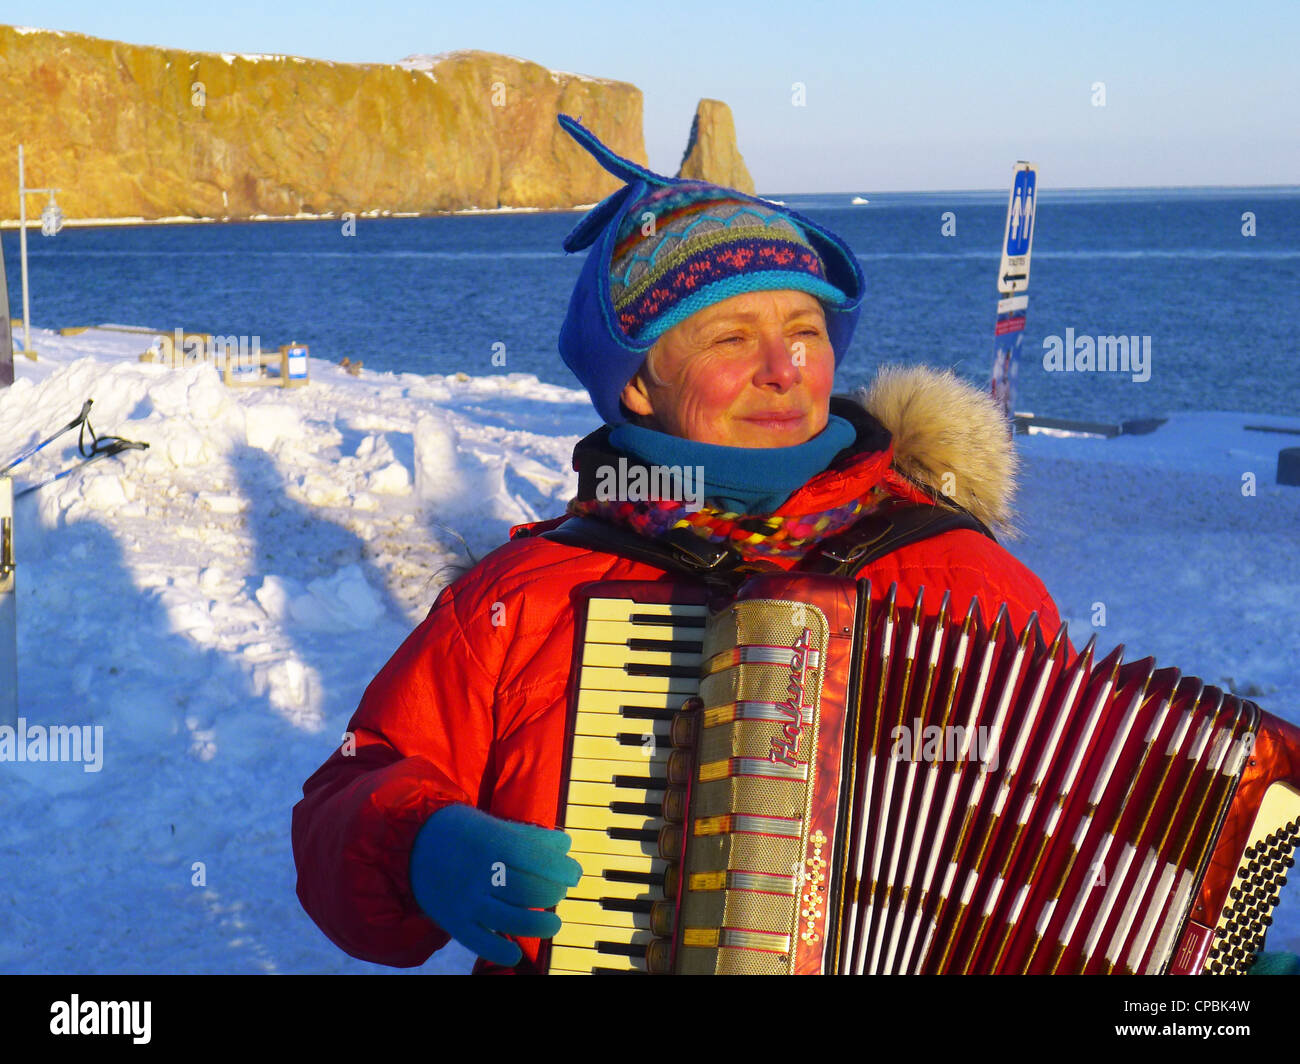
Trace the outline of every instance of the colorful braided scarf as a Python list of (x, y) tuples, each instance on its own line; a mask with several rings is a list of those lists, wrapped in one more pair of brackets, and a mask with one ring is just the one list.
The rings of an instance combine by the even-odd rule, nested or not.
[(818, 542), (849, 527), (865, 514), (875, 509), (888, 494), (882, 486), (840, 507), (812, 514), (744, 514), (722, 511), (708, 506), (689, 512), (684, 502), (667, 500), (634, 502), (626, 501), (572, 500), (566, 508), (571, 515), (596, 518), (633, 531), (648, 538), (657, 538), (673, 528), (686, 528), (703, 539), (716, 543), (730, 542), (746, 558), (800, 558)]

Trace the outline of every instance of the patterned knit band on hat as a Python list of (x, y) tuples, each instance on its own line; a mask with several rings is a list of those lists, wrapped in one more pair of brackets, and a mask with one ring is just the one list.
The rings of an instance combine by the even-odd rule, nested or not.
[(702, 308), (743, 293), (762, 290), (789, 289), (805, 291), (833, 307), (846, 303), (845, 294), (827, 281), (824, 263), (802, 230), (778, 211), (735, 196), (730, 190), (704, 182), (682, 182), (653, 191), (628, 210), (614, 243), (609, 292), (622, 329), (640, 342), (652, 341)]

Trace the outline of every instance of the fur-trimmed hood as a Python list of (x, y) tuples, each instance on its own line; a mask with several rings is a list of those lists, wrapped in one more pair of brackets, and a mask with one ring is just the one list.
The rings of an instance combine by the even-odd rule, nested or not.
[(1004, 416), (992, 398), (950, 372), (926, 367), (885, 366), (871, 385), (853, 396), (893, 437), (895, 469), (934, 495), (952, 499), (988, 525), (1006, 535), (1015, 536), (1013, 502), (1018, 459)]

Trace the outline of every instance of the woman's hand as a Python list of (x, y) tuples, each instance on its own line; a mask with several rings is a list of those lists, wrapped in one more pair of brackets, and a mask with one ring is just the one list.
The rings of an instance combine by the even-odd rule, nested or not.
[(553, 937), (562, 925), (556, 913), (537, 911), (557, 905), (583, 874), (579, 863), (566, 855), (572, 843), (567, 833), (501, 819), (464, 804), (453, 804), (432, 815), (417, 835), (410, 860), (410, 880), (415, 899), (426, 914), (461, 944), (489, 962), (508, 967), (517, 964), (523, 955), (520, 947), (503, 935), (545, 939)]

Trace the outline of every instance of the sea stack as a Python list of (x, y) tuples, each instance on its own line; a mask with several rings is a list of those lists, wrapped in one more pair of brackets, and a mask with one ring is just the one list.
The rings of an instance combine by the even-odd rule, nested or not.
[(725, 102), (701, 98), (693, 120), (686, 150), (677, 177), (708, 181), (752, 195), (756, 194), (754, 183), (737, 145), (735, 127), (731, 110)]

